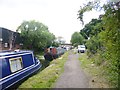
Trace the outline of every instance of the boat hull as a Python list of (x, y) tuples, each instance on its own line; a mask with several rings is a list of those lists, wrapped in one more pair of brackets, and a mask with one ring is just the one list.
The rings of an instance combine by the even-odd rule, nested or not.
[(21, 80), (34, 73), (39, 70), (42, 65), (41, 65), (39, 61), (36, 65), (26, 68), (28, 69), (22, 70), (20, 71), (22, 72), (16, 73), (15, 74), (10, 76), (10, 77), (3, 79), (5, 80), (0, 81), (0, 86), (2, 90), (3, 88), (3, 90), (10, 87), (11, 86), (15, 84)]

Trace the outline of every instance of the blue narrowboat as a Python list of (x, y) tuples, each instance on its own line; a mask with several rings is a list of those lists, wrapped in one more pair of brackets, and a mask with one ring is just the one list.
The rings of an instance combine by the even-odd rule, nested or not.
[(0, 90), (3, 89), (9, 88), (11, 86), (15, 84), (26, 77), (32, 74), (38, 70), (39, 70), (42, 65), (41, 65), (40, 61), (36, 58), (35, 59), (34, 55), (32, 51), (24, 51), (20, 50), (22, 51), (10, 51), (0, 52)]

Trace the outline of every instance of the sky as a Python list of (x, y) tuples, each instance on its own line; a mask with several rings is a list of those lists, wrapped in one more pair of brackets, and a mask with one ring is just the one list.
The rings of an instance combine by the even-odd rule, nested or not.
[[(27, 20), (27, 21), (31, 20), (35, 20), (40, 22), (48, 26), (49, 31), (55, 35), (56, 37), (60, 36), (63, 37), (66, 42), (66, 43), (70, 43), (71, 36), (75, 31), (79, 32), (83, 27), (80, 22), (78, 18), (78, 9), (79, 11), (81, 4), (82, 6), (84, 2), (85, 3), (86, 0), (0, 0), (0, 12), (1, 10), (0, 17), (0, 27), (3, 27), (9, 29), (13, 31), (16, 31), (17, 27), (24, 21)], [(100, 12), (96, 12), (94, 9), (93, 11), (85, 13), (84, 16), (83, 20), (84, 18), (85, 23), (87, 23), (93, 18), (98, 18), (100, 14)]]

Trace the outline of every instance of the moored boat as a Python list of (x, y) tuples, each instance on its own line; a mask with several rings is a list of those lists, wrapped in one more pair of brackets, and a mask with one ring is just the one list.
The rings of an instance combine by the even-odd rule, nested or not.
[(26, 77), (32, 74), (40, 69), (42, 65), (41, 65), (40, 61), (36, 58), (35, 57), (32, 51), (7, 51), (3, 52), (0, 52), (0, 90), (3, 89), (9, 88), (11, 86), (15, 84)]

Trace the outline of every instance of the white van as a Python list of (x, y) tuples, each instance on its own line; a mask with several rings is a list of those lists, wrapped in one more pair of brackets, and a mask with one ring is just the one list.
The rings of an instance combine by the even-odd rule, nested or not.
[(86, 45), (78, 45), (78, 53), (81, 53), (79, 52), (84, 53), (86, 49), (85, 46)]

